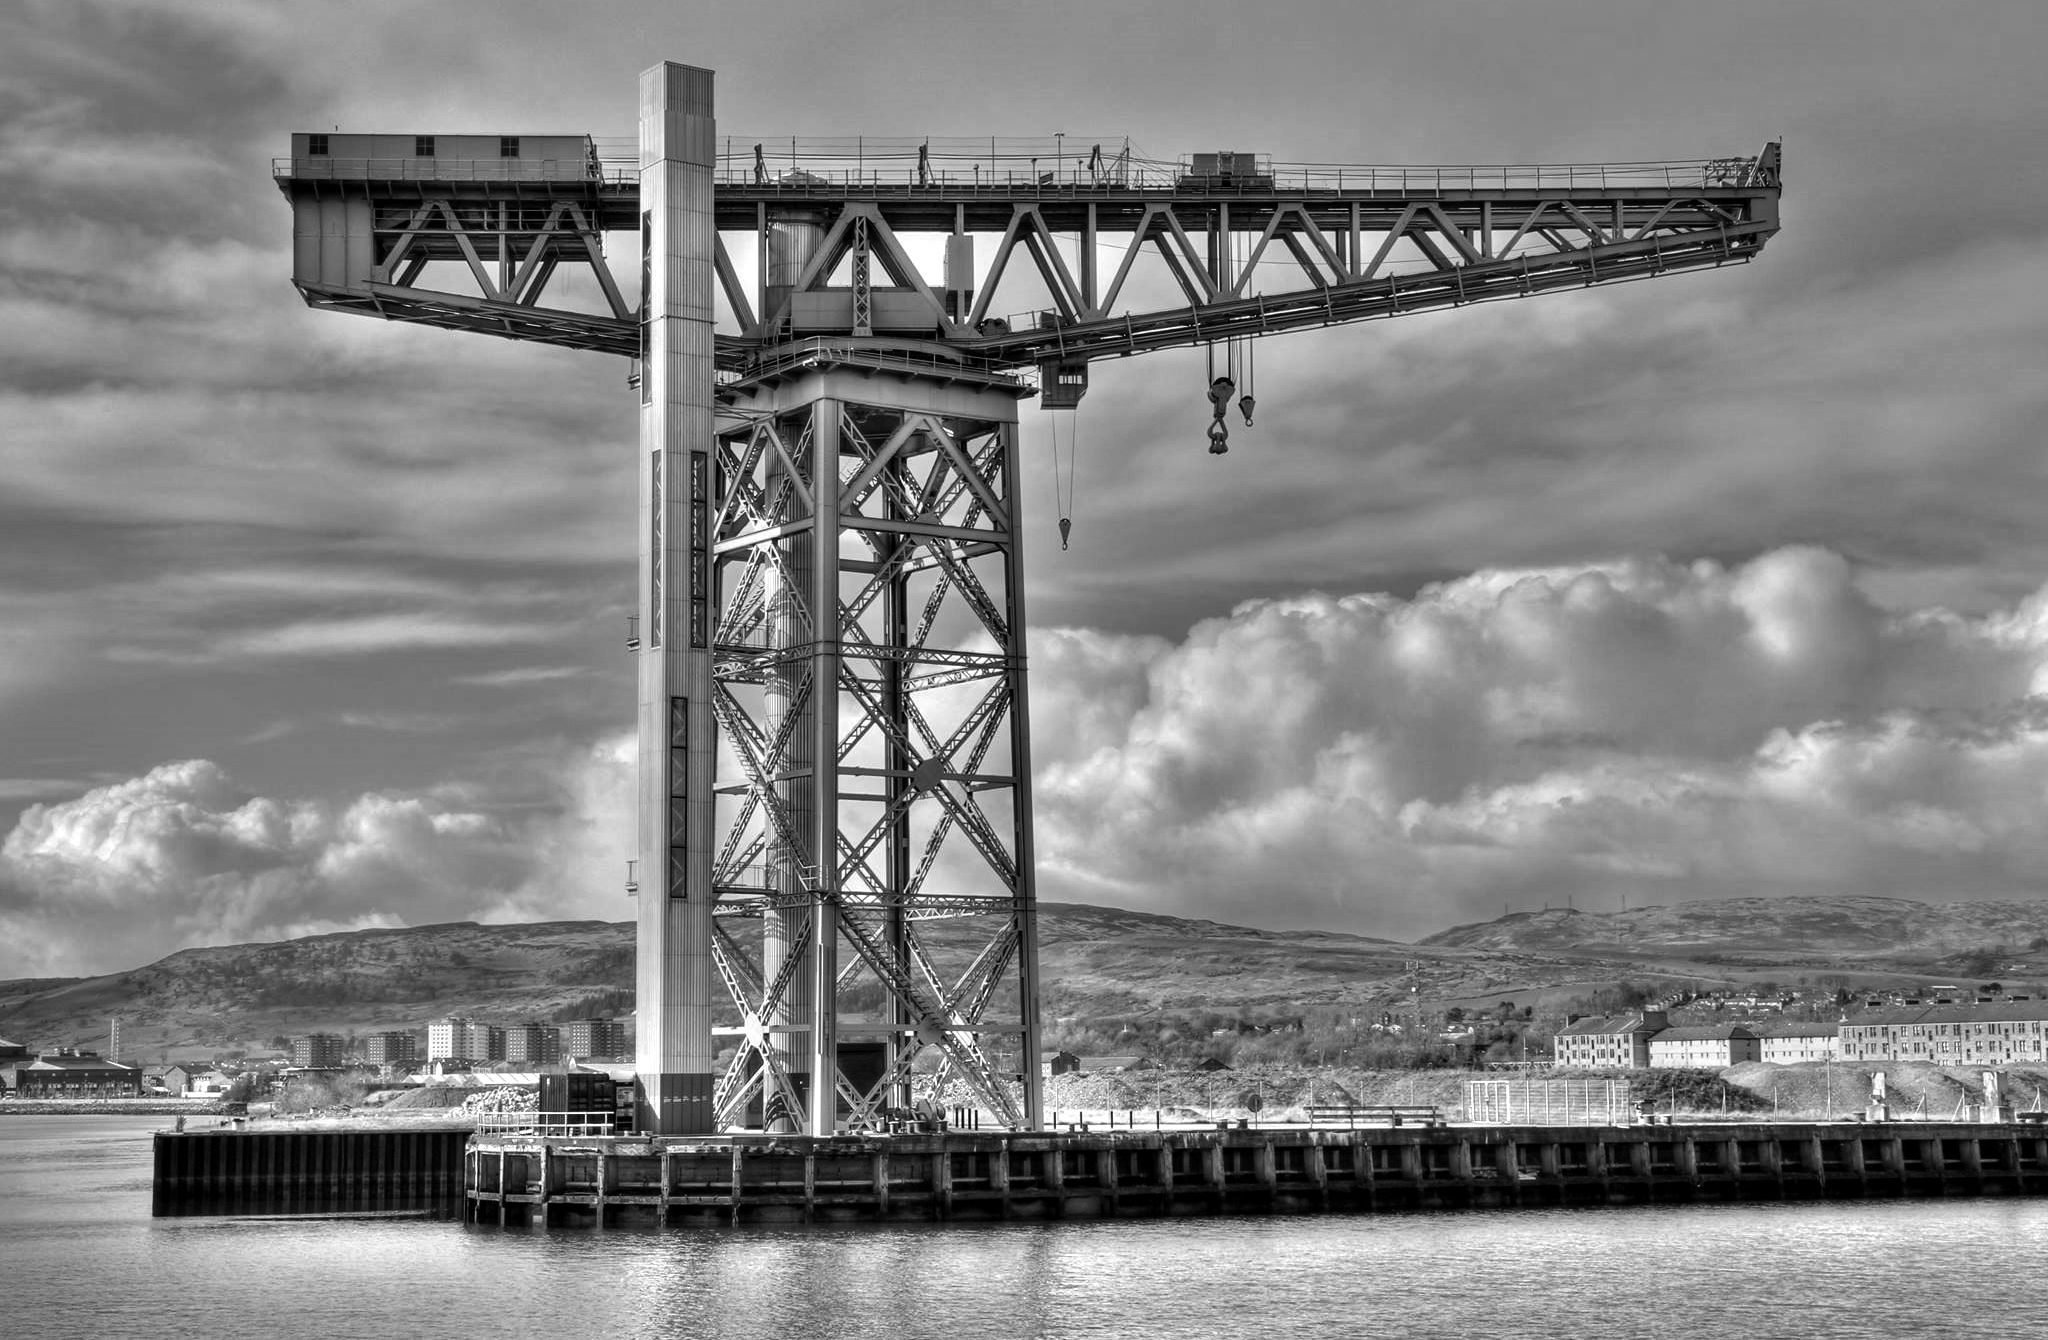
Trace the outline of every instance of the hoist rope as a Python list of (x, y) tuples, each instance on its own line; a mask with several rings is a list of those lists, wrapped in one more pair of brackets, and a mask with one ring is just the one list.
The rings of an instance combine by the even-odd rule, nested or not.
[[(1052, 458), (1056, 511), (1060, 526), (1062, 549), (1066, 549), (1075, 494), (1075, 475), (1078, 445), (1078, 407), (1070, 411), (1052, 411)], [(1058, 427), (1058, 423), (1063, 414), (1071, 414), (1064, 470), (1062, 466)]]

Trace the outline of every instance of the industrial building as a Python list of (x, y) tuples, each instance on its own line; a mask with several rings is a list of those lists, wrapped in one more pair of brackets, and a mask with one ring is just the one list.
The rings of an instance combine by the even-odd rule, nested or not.
[(33, 1062), (17, 1070), (17, 1092), (21, 1098), (117, 1098), (140, 1097), (142, 1092), (142, 1068), (104, 1059), (96, 1053), (63, 1049), (57, 1052), (43, 1054)]

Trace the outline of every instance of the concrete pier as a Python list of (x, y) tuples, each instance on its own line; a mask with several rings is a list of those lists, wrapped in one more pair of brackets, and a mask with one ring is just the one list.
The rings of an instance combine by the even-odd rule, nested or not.
[(973, 1132), (877, 1137), (564, 1138), (511, 1135), (478, 1136), (467, 1149), (467, 1216), (472, 1222), (566, 1226), (1153, 1217), (1241, 1213), (1385, 1212), (1417, 1209), (1977, 1195), (2035, 1195), (2048, 1191), (2048, 1135), (2040, 1127), (1916, 1122), (1615, 1127), (1408, 1127), (1346, 1130), (1295, 1128), (1018, 1134)]

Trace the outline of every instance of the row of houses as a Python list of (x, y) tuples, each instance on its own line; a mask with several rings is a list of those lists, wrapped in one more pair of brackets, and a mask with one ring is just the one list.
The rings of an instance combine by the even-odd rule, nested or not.
[(1719, 1068), (1751, 1061), (1785, 1064), (1838, 1059), (1846, 1061), (1916, 1061), (1963, 1066), (2048, 1062), (2048, 1000), (1966, 1005), (1941, 1005), (1874, 1012), (1836, 1023), (1726, 1024), (1704, 1027), (1672, 1027), (1665, 1011), (1651, 1010), (1615, 1018), (1584, 1018), (1570, 1023), (1556, 1038), (1555, 1059), (1558, 1065), (1610, 1068)]
[(2048, 1061), (2048, 1002), (2029, 1001), (1977, 1006), (1942, 1005), (1886, 1011), (1861, 1016), (1840, 1025), (1840, 1057), (1845, 1060), (1919, 1060), (1944, 1065), (1996, 1065)]
[(1555, 1039), (1554, 1057), (1558, 1065), (1593, 1068), (1720, 1068), (1752, 1061), (1789, 1064), (1835, 1058), (1840, 1048), (1839, 1025), (1822, 1023), (1729, 1024), (1673, 1027), (1665, 1010), (1646, 1010), (1636, 1014), (1611, 1018), (1586, 1017), (1568, 1024)]

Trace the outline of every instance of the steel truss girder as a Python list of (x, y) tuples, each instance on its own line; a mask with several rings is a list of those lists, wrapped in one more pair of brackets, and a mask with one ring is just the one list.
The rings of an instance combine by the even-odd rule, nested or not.
[[(1013, 446), (1016, 391), (873, 383), (862, 371), (826, 365), (805, 384), (783, 388), (723, 416), (714, 447), (714, 708), (721, 738), (722, 817), (712, 884), (724, 922), (829, 927), (830, 940), (777, 941), (778, 963), (755, 966), (729, 934), (716, 939), (720, 978), (742, 1023), (717, 1094), (719, 1118), (730, 1125), (757, 1098), (787, 1107), (805, 1082), (837, 1093), (842, 1125), (873, 1126), (909, 1087), (957, 1081), (1004, 1124), (1037, 1125), (1035, 919), (1029, 864), (1028, 793)], [(829, 1044), (843, 1028), (887, 1038), (882, 1078), (863, 1089), (846, 1079)], [(936, 921), (987, 929), (963, 965), (944, 966), (915, 928)], [(886, 1018), (870, 1025), (838, 1018), (839, 994), (859, 983), (880, 984)], [(790, 982), (814, 983), (807, 1019), (788, 1007)], [(821, 951), (840, 964), (829, 977), (806, 966)], [(926, 1050), (939, 1056), (938, 1080), (915, 1065)], [(948, 871), (945, 891), (927, 888), (937, 870)], [(799, 757), (797, 740), (818, 741)]]
[[(1352, 188), (1133, 189), (1114, 185), (1034, 190), (719, 183), (715, 193), (718, 230), (761, 237), (771, 214), (794, 206), (826, 215), (824, 239), (793, 288), (775, 294), (743, 284), (722, 239), (714, 247), (714, 273), (740, 331), (716, 337), (718, 367), (743, 374), (792, 337), (879, 334), (870, 261), (910, 304), (916, 337), (955, 348), (969, 366), (990, 370), (1117, 356), (1626, 281), (1752, 259), (1778, 227), (1779, 173), (1732, 159), (1741, 171), (1679, 172), (1658, 185), (1512, 187), (1445, 186), (1455, 169), (1418, 188), (1406, 174)], [(638, 190), (630, 183), (600, 182), (568, 197), (534, 196), (530, 184), (465, 181), (348, 182), (282, 174), (278, 184), (297, 202), (353, 192), (368, 200), (376, 225), (376, 268), (348, 284), (299, 283), (311, 305), (636, 357), (641, 331), (597, 245), (602, 233), (638, 227)], [(921, 273), (903, 240), (911, 234), (964, 231), (996, 237), (974, 274), (957, 280), (973, 307), (952, 315), (942, 286)], [(537, 301), (556, 265), (587, 265), (606, 294), (608, 314), (541, 308)], [(1118, 311), (1135, 260), (1154, 250), (1188, 302), (1177, 308)], [(1053, 307), (1024, 330), (992, 329), (988, 318), (1010, 310), (1001, 295), (1004, 274), (1023, 268), (1035, 273)], [(844, 293), (849, 322), (842, 331), (792, 323), (796, 293)], [(476, 294), (419, 289), (416, 261), (459, 261), (473, 274)], [(1098, 288), (1093, 245), (1125, 241), (1106, 292)], [(1403, 242), (1424, 264), (1418, 272), (1386, 273), (1392, 252)], [(1061, 238), (1080, 238), (1089, 250), (1077, 271), (1063, 255)], [(850, 258), (857, 280), (850, 289), (833, 285), (833, 273)], [(1275, 260), (1292, 262), (1274, 279), (1256, 268)]]

